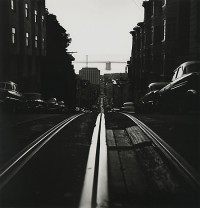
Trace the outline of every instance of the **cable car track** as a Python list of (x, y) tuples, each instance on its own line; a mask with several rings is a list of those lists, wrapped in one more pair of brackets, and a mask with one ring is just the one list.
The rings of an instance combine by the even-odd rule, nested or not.
[(105, 121), (104, 114), (102, 113), (98, 115), (92, 138), (92, 140), (89, 152), (84, 182), (79, 206), (80, 208), (101, 207), (108, 207), (108, 200), (109, 202), (108, 195), (108, 170), (107, 155), (106, 136)]
[(170, 163), (174, 165), (174, 167), (179, 168), (179, 172), (180, 170), (184, 175), (185, 173), (185, 178), (189, 179), (194, 185), (195, 186), (199, 188), (200, 186), (200, 176), (196, 172), (180, 155), (171, 147), (162, 139), (154, 132), (147, 126), (138, 119), (131, 115), (124, 113), (123, 114), (125, 115), (138, 125), (138, 126), (148, 137), (153, 143), (154, 145), (158, 147), (158, 148), (165, 156), (170, 162)]
[(82, 114), (77, 114), (79, 115), (75, 115), (68, 118), (59, 123), (47, 131), (35, 140), (22, 150), (16, 155), (7, 163), (1, 168), (0, 173), (0, 190), (4, 187), (15, 174), (32, 158), (34, 154), (38, 151), (54, 136), (67, 125)]
[[(191, 190), (198, 190), (200, 185), (200, 180), (199, 176), (181, 156), (175, 151), (155, 133), (143, 123), (132, 115), (125, 113), (120, 113), (133, 123), (149, 138), (150, 142), (148, 142), (143, 145), (121, 146), (109, 147), (108, 143), (107, 131), (105, 123), (105, 117), (104, 113), (99, 113), (97, 117), (91, 140), (83, 184), (78, 208), (108, 207), (112, 205), (112, 199), (109, 195), (113, 193), (110, 187), (110, 182), (109, 179), (113, 178), (111, 173), (115, 174), (115, 172), (109, 172), (109, 166), (114, 164), (109, 163), (109, 151), (118, 151), (123, 152), (124, 156), (129, 150), (129, 154), (134, 149), (150, 146), (166, 159), (174, 169), (176, 169), (179, 174), (189, 186), (185, 187), (191, 187)], [(2, 189), (19, 170), (52, 138), (67, 125), (82, 114), (78, 114), (66, 119), (55, 126), (36, 139), (13, 158), (0, 170), (0, 189)], [(123, 164), (121, 164), (119, 171), (124, 171)], [(132, 167), (136, 169), (138, 168), (131, 163)], [(132, 187), (136, 190), (137, 190), (137, 187)], [(122, 159), (118, 162), (122, 163)], [(129, 176), (134, 177), (129, 174)]]
[[(115, 148), (109, 148), (108, 148), (106, 140), (108, 140), (105, 134), (106, 130), (104, 124), (105, 126), (104, 114), (98, 116), (96, 126), (94, 130), (92, 141), (89, 153), (84, 182), (79, 208), (102, 207), (110, 207), (109, 196), (109, 183), (108, 179), (113, 177), (109, 175), (108, 166), (108, 153), (109, 149), (112, 151)], [(122, 114), (131, 119), (147, 136), (151, 142), (147, 144), (153, 147), (157, 147), (159, 154), (163, 154), (168, 160), (179, 172), (184, 179), (187, 184), (191, 185), (191, 188), (198, 189), (200, 184), (199, 176), (186, 161), (156, 134), (148, 127), (140, 121), (133, 116), (124, 113)], [(131, 147), (123, 147), (120, 151), (123, 149), (124, 151), (131, 150)]]

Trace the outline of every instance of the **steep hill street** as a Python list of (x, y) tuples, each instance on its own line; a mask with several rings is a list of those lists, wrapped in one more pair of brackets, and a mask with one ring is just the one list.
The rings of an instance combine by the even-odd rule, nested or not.
[[(102, 169), (101, 162), (102, 141), (95, 137), (98, 126), (102, 126), (98, 136), (103, 136), (102, 128), (104, 124), (97, 122), (97, 113), (74, 114), (47, 114), (49, 115), (35, 114), (26, 115), (18, 114), (11, 114), (1, 118), (1, 128), (0, 132), (1, 152), (0, 203), (2, 207), (83, 207), (80, 202), (81, 196), (87, 207), (93, 207), (103, 205), (106, 207), (182, 207), (198, 207), (198, 195), (199, 185), (194, 180), (198, 180), (199, 162), (198, 124), (197, 115), (179, 116), (181, 115), (171, 116), (156, 114), (137, 114), (133, 113), (127, 114), (137, 118), (154, 130), (164, 141), (178, 153), (182, 159), (178, 158), (184, 168), (190, 172), (192, 176), (189, 176), (168, 158), (164, 152), (151, 141), (151, 136), (140, 130), (136, 123), (126, 116), (120, 113), (105, 113), (105, 131), (106, 147), (107, 153), (102, 155), (108, 158), (103, 161), (108, 165), (106, 170)], [(84, 198), (83, 187), (86, 182), (87, 175), (89, 170), (94, 170), (91, 201), (89, 202)], [(108, 194), (99, 200), (98, 193), (99, 179), (101, 173), (108, 173), (108, 178), (105, 186), (108, 186)], [(58, 129), (52, 130), (52, 134), (46, 134), (40, 146), (36, 146), (35, 140), (47, 131), (55, 127), (56, 123)], [(89, 168), (87, 164), (91, 156), (95, 163)], [(21, 161), (17, 162), (16, 158), (22, 158), (22, 152), (25, 158)], [(63, 126), (58, 124), (65, 120), (67, 123)], [(93, 146), (96, 153), (91, 153)], [(33, 151), (29, 148), (34, 144)], [(86, 197), (90, 192), (88, 187)], [(185, 162), (191, 167), (185, 166)], [(22, 150), (26, 147), (26, 152)], [(102, 120), (103, 116), (98, 118)], [(102, 176), (105, 182), (105, 176)]]

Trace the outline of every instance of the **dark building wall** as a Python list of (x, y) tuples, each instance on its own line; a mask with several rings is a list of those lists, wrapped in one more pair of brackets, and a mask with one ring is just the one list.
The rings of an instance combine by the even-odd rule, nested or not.
[[(4, 0), (0, 0), (0, 8), (1, 22), (2, 22), (0, 26), (1, 34), (1, 70), (1, 80), (10, 80), (17, 81), (18, 68), (14, 66), (18, 66), (18, 58), (16, 57), (20, 52), (20, 36), (19, 29), (18, 29), (20, 24), (19, 13), (19, 1), (17, 0), (14, 2), (14, 6), (12, 10), (11, 7), (11, 1)], [(14, 36), (15, 42), (16, 43), (12, 44), (12, 32), (13, 32)], [(13, 31), (12, 30), (13, 27), (15, 31)], [(11, 59), (13, 60), (11, 63)]]
[(190, 21), (190, 44), (189, 53), (190, 59), (195, 60), (199, 60), (200, 58), (200, 26), (199, 22), (200, 18), (200, 1), (198, 0), (191, 0), (191, 4)]
[(163, 23), (163, 67), (162, 80), (169, 80), (171, 76), (173, 68), (173, 71), (176, 64), (175, 56), (177, 56), (177, 46), (178, 44), (177, 39), (178, 39), (179, 11), (178, 0), (172, 1), (170, 0), (165, 2), (167, 3), (162, 7), (163, 11), (163, 17), (162, 15)]
[[(0, 41), (2, 46), (1, 53), (1, 68), (0, 77), (2, 81), (9, 80), (16, 82), (19, 86), (22, 91), (40, 91), (40, 72), (42, 64), (43, 58), (45, 55), (45, 41), (46, 37), (45, 20), (41, 17), (45, 15), (45, 0), (13, 0), (13, 9), (12, 6), (11, 0), (0, 0), (0, 6), (1, 20), (3, 20), (0, 26), (1, 33), (2, 35)], [(35, 9), (37, 12), (38, 21), (36, 23), (35, 20)], [(14, 37), (14, 43), (12, 42)]]
[[(151, 0), (143, 2), (144, 12), (144, 24), (138, 24), (131, 32), (133, 40), (132, 43), (132, 48), (130, 61), (128, 65), (130, 82), (133, 83), (133, 96), (136, 101), (144, 92), (145, 89), (150, 82), (167, 81), (171, 80), (174, 69), (183, 62), (191, 60), (199, 59), (200, 49), (199, 45), (200, 39), (199, 32), (200, 24), (197, 23), (200, 15), (200, 11), (199, 0)], [(137, 45), (138, 37), (142, 42), (142, 44)], [(140, 51), (140, 55), (138, 55), (138, 51)]]

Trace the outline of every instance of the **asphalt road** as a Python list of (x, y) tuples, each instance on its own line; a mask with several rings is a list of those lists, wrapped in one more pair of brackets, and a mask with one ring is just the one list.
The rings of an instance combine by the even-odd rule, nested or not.
[[(16, 179), (13, 178), (3, 189), (0, 193), (0, 206), (3, 207), (55, 207), (78, 207), (81, 191), (92, 134), (97, 114), (90, 113), (82, 116), (69, 125), (54, 138), (47, 143), (25, 166), (17, 175)], [(150, 114), (134, 114), (134, 116), (141, 120), (151, 128), (184, 158), (198, 171), (200, 170), (199, 165), (200, 158), (199, 147), (199, 116), (194, 114), (192, 115), (172, 115)], [(59, 122), (72, 115), (70, 114), (11, 114), (7, 115), (1, 115), (0, 120), (0, 166), (4, 164), (24, 147), (36, 138)], [(132, 125), (131, 121), (123, 117), (118, 114), (112, 113), (112, 117), (106, 114), (107, 124), (107, 128), (125, 128)], [(114, 204), (114, 207), (123, 207), (122, 205)]]
[[(60, 133), (54, 137), (42, 148), (31, 159), (17, 174), (2, 190), (0, 194), (0, 203), (1, 207), (77, 207), (78, 205), (83, 182), (88, 153), (90, 145), (93, 130), (96, 119), (96, 114), (92, 114), (88, 115), (84, 115), (77, 119), (72, 123), (67, 126)], [(27, 119), (31, 122), (24, 122), (15, 126), (14, 122), (18, 123), (18, 119), (15, 117), (11, 122), (6, 124), (9, 128), (4, 127), (1, 133), (1, 157), (2, 159), (1, 164), (3, 164), (24, 147), (43, 132), (60, 121), (69, 116), (70, 115), (62, 115), (44, 116), (39, 120), (34, 120), (37, 118), (42, 116), (40, 115), (32, 115)], [(12, 128), (10, 126), (12, 122)]]
[(164, 140), (173, 148), (190, 164), (200, 173), (200, 122), (200, 118), (199, 114), (186, 114), (188, 115), (180, 114), (173, 114), (169, 115), (163, 114), (134, 114), (138, 118), (148, 126)]

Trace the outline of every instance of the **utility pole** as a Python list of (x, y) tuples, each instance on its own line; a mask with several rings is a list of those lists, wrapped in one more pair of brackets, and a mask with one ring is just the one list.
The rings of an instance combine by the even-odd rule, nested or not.
[(86, 68), (88, 68), (88, 55), (86, 55)]
[(111, 70), (111, 62), (106, 62), (106, 70)]

